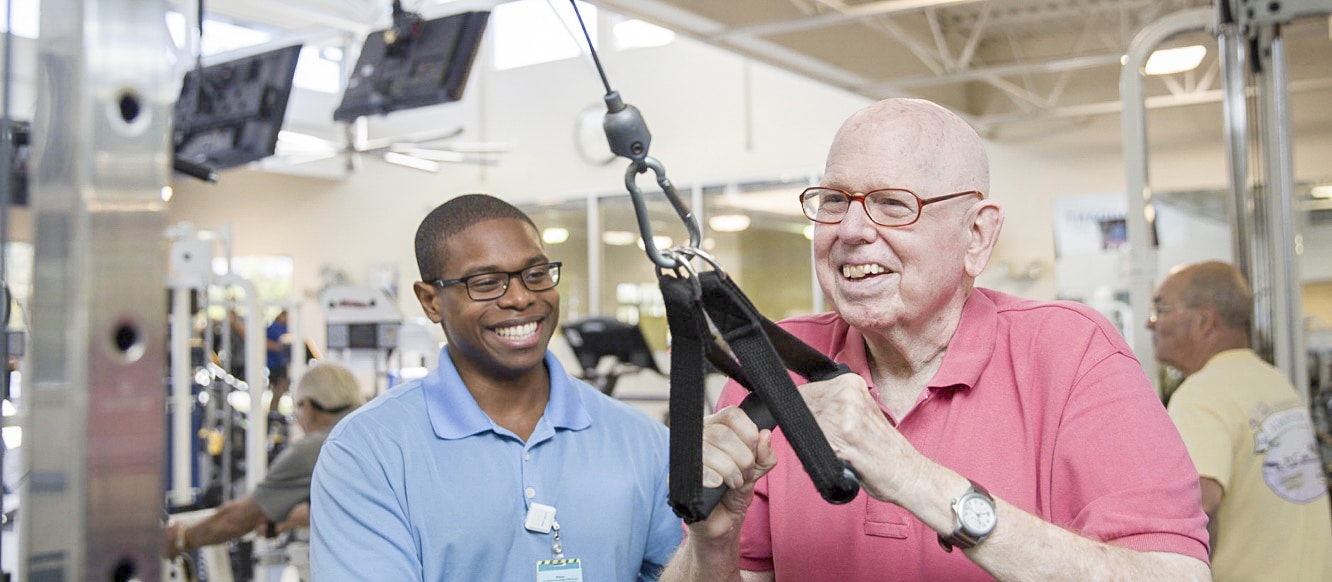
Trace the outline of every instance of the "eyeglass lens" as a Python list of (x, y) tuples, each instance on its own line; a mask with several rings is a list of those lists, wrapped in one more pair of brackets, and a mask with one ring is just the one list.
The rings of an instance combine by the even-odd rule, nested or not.
[(556, 286), (559, 280), (559, 264), (550, 263), (531, 267), (518, 272), (502, 273), (487, 273), (475, 275), (467, 278), (466, 283), (468, 292), (472, 299), (480, 301), (502, 297), (507, 290), (510, 278), (517, 276), (527, 290), (535, 292), (548, 290)]
[(879, 190), (867, 193), (862, 196), (852, 195), (839, 190), (822, 188), (811, 188), (802, 193), (802, 203), (805, 215), (812, 220), (823, 223), (838, 223), (845, 217), (854, 199), (860, 198), (869, 216), (874, 222), (886, 226), (893, 226), (911, 223), (916, 219), (920, 209), (919, 199), (910, 192), (903, 190)]

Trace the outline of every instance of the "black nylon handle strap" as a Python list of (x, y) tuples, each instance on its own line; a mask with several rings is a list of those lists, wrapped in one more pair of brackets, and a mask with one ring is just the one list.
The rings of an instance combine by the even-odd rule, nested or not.
[[(760, 321), (761, 317), (743, 293), (722, 274), (711, 270), (698, 275), (703, 291), (703, 306), (740, 362), (760, 399), (766, 404), (822, 496), (831, 503), (846, 503), (856, 496), (859, 489), (851, 471), (835, 455), (809, 409), (805, 405)], [(820, 354), (819, 360), (823, 360), (836, 369), (837, 365)]]
[[(840, 364), (796, 337), (770, 320), (755, 311), (760, 320), (764, 331), (788, 369), (794, 371), (810, 381), (823, 381), (851, 371), (845, 364)], [(738, 287), (734, 292), (739, 293)], [(733, 287), (734, 283), (727, 283)]]
[(726, 351), (715, 341), (709, 341), (707, 347), (706, 355), (708, 361), (720, 372), (732, 379), (752, 393), (753, 387), (743, 369), (731, 354)]
[(715, 284), (725, 289), (728, 298), (744, 312), (748, 318), (758, 321), (765, 335), (781, 358), (785, 367), (799, 374), (810, 381), (823, 381), (851, 371), (846, 365), (837, 363), (828, 356), (809, 345), (761, 314), (753, 305), (748, 298), (735, 284), (732, 278), (717, 275)]
[(672, 335), (669, 409), (671, 429), (670, 442), (669, 503), (678, 515), (690, 523), (706, 518), (711, 509), (704, 513), (701, 500), (702, 484), (702, 434), (704, 394), (704, 355), (712, 341), (703, 310), (693, 283), (689, 280), (663, 275), (658, 278), (667, 313), (668, 325)]

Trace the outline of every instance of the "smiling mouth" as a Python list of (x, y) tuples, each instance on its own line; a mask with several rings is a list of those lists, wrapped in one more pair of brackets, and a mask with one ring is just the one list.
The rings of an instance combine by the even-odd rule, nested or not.
[(877, 264), (846, 264), (841, 267), (841, 272), (844, 278), (854, 280), (859, 280), (874, 275), (884, 274), (888, 272), (885, 268)]
[(509, 326), (498, 327), (494, 329), (495, 333), (505, 340), (521, 340), (530, 337), (535, 334), (538, 328), (537, 322), (531, 322)]

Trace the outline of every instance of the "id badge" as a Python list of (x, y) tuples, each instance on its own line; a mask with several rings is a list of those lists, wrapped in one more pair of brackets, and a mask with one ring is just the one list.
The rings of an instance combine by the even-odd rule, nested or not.
[(580, 559), (558, 559), (538, 561), (536, 567), (536, 582), (584, 582)]

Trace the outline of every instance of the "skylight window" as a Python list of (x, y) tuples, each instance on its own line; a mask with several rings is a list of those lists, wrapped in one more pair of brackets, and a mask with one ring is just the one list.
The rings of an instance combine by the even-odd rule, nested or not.
[(615, 48), (619, 50), (664, 46), (674, 41), (675, 33), (667, 29), (636, 19), (624, 19), (614, 25), (613, 31)]
[(229, 52), (265, 43), (273, 38), (273, 33), (248, 27), (233, 24), (205, 17), (201, 39), (202, 53), (206, 56)]
[(5, 31), (12, 31), (14, 35), (34, 39), (39, 35), (40, 2), (36, 0), (16, 0), (11, 3), (8, 12), (12, 22), (5, 20), (6, 10), (0, 8), (0, 23)]
[(339, 93), (342, 89), (342, 73), (341, 65), (342, 51), (335, 48), (307, 45), (302, 48), (293, 79), (295, 87), (333, 94)]
[[(494, 67), (503, 70), (577, 57), (587, 52), (586, 43), (576, 15), (569, 3), (541, 0), (519, 0), (495, 6), (491, 14), (491, 23), (494, 52)], [(597, 38), (597, 8), (579, 0), (578, 9), (594, 43)]]
[[(238, 25), (205, 17), (201, 40), (203, 56), (208, 56), (224, 53), (262, 44), (272, 39), (274, 35), (268, 31)], [(188, 22), (183, 14), (169, 11), (166, 15), (166, 24), (173, 43), (178, 47), (185, 48), (189, 34), (188, 27), (193, 27), (196, 23)]]

